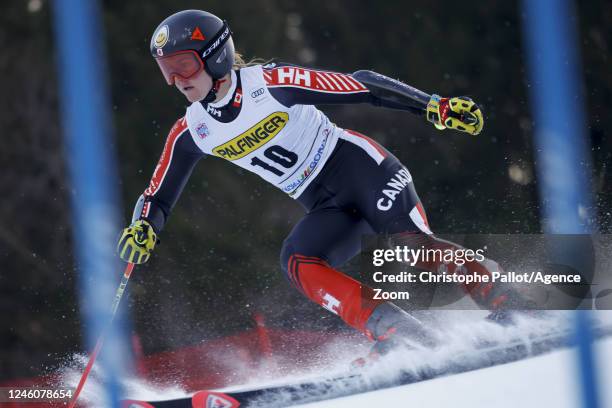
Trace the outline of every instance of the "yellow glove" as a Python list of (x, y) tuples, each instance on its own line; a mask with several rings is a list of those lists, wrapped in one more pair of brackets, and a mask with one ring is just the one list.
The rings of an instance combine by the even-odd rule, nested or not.
[(145, 263), (149, 258), (158, 240), (155, 232), (150, 223), (145, 220), (138, 220), (122, 230), (117, 247), (117, 251), (119, 255), (124, 261), (139, 264)]
[(433, 123), (436, 128), (440, 130), (449, 128), (465, 132), (473, 135), (477, 135), (482, 131), (484, 124), (484, 120), (482, 112), (478, 105), (469, 98), (464, 96), (460, 97), (444, 98), (434, 94), (431, 98), (427, 106), (426, 111), (427, 120)]

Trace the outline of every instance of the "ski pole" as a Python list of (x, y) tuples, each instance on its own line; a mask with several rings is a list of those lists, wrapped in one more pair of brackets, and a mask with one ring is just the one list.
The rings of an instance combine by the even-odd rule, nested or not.
[(104, 341), (106, 334), (114, 319), (120, 302), (135, 264), (133, 263), (128, 263), (124, 271), (124, 273), (115, 295), (111, 309), (111, 315), (110, 319), (102, 331), (93, 350), (90, 355), (89, 360), (81, 377), (74, 394), (67, 408), (74, 408), (81, 391), (86, 381)]

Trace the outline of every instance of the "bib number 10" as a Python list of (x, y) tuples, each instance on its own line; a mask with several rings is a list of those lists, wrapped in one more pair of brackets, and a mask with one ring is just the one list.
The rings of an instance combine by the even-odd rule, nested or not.
[[(263, 153), (264, 156), (271, 161), (287, 169), (292, 167), (298, 162), (298, 155), (278, 145), (274, 145), (267, 148)], [(258, 157), (254, 157), (251, 161), (251, 166), (258, 166), (273, 173), (279, 177), (284, 175), (283, 171)]]

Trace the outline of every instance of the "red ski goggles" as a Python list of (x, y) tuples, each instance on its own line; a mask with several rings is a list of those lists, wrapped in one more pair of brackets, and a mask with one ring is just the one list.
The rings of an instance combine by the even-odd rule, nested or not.
[(204, 65), (198, 54), (193, 50), (187, 50), (185, 51), (180, 51), (167, 56), (155, 58), (161, 70), (164, 77), (169, 85), (174, 85), (175, 77), (179, 77), (183, 79), (187, 79), (195, 75), (204, 69)]

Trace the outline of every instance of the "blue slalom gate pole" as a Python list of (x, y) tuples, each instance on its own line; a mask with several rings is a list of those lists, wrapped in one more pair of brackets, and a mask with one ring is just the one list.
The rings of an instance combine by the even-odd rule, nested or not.
[(547, 232), (565, 234), (583, 234), (589, 232), (588, 222), (592, 209), (590, 179), (590, 160), (588, 150), (588, 138), (585, 126), (585, 110), (582, 96), (579, 58), (576, 42), (575, 24), (571, 19), (571, 0), (523, 0), (526, 20), (524, 24), (529, 72), (531, 102), (535, 123), (535, 140), (538, 182), (544, 227)]
[[(114, 255), (116, 235), (119, 228), (119, 214), (116, 167), (114, 156), (108, 87), (106, 78), (101, 14), (97, 0), (53, 0), (52, 7), (57, 50), (59, 82), (66, 155), (72, 187), (73, 232), (78, 269), (80, 306), (86, 329), (86, 345), (90, 351), (111, 316), (111, 305), (122, 267)], [(111, 325), (106, 332), (105, 348), (100, 357), (100, 368), (106, 379), (106, 405), (114, 407), (119, 405), (119, 380), (130, 359), (120, 335), (119, 325)]]
[[(531, 100), (535, 123), (535, 155), (537, 159), (537, 172), (544, 231), (554, 234), (589, 234), (593, 208), (591, 195), (589, 142), (585, 124), (585, 111), (581, 88), (582, 78), (579, 58), (574, 5), (571, 0), (523, 0), (522, 7), (525, 13), (524, 30), (530, 81)], [(594, 353), (592, 346), (593, 339), (588, 310), (575, 312), (575, 326), (578, 343), (579, 373), (585, 408), (600, 408)]]

